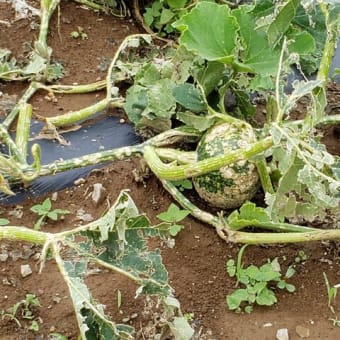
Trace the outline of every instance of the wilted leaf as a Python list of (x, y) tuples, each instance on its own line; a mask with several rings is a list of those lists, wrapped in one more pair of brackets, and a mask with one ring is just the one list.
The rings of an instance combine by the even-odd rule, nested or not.
[(188, 83), (183, 83), (185, 84), (180, 84), (174, 87), (172, 91), (172, 93), (177, 103), (181, 105), (186, 109), (196, 112), (198, 112), (206, 110), (206, 105), (199, 90), (192, 84)]
[(176, 116), (178, 117), (176, 118), (185, 124), (185, 125), (190, 126), (201, 132), (205, 131), (213, 125), (216, 121), (217, 120), (209, 118), (205, 115), (199, 115), (187, 111), (183, 112), (178, 112)]

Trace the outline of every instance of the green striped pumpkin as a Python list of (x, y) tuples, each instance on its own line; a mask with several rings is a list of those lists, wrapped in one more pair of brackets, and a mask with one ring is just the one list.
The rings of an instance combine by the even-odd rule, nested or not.
[[(193, 178), (193, 183), (198, 195), (212, 206), (225, 209), (235, 208), (241, 206), (246, 200), (250, 200), (253, 196), (258, 188), (259, 178), (255, 164), (247, 160), (241, 160), (237, 162), (223, 167), (218, 170), (202, 175)], [(197, 149), (197, 159), (201, 160), (222, 154), (227, 154), (228, 152), (243, 148), (256, 141), (256, 137), (252, 128), (246, 124), (241, 128), (228, 123), (221, 123), (209, 129), (199, 142)]]

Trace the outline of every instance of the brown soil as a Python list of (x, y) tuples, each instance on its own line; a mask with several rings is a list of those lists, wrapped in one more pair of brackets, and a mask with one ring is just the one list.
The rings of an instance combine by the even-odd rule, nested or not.
[[(252, 314), (236, 314), (227, 310), (225, 297), (235, 289), (235, 280), (228, 277), (225, 269), (227, 260), (236, 256), (241, 246), (223, 242), (212, 228), (189, 217), (184, 220), (185, 229), (176, 237), (174, 249), (160, 244), (162, 256), (170, 277), (170, 281), (184, 313), (193, 313), (193, 320), (197, 330), (201, 329), (200, 339), (275, 339), (277, 330), (281, 328), (287, 328), (291, 339), (300, 339), (295, 327), (302, 326), (309, 330), (308, 339), (340, 339), (340, 327), (334, 326), (329, 319), (337, 317), (329, 311), (323, 272), (327, 273), (329, 281), (333, 284), (340, 283), (340, 244), (333, 242), (317, 242), (306, 244), (275, 246), (253, 246), (247, 248), (244, 258), (245, 264), (262, 264), (268, 259), (278, 258), (284, 269), (293, 264), (299, 250), (303, 250), (308, 256), (308, 260), (296, 265), (297, 274), (290, 281), (298, 288), (294, 294), (277, 291), (278, 303), (270, 308), (256, 307)], [(27, 330), (27, 322), (22, 321), (22, 328), (7, 319), (0, 321), (0, 339), (47, 339), (49, 333), (56, 332), (64, 335), (69, 339), (76, 339), (79, 333), (66, 286), (62, 280), (53, 261), (48, 261), (43, 271), (39, 274), (37, 256), (42, 249), (27, 243), (0, 241), (0, 254), (8, 254), (9, 258), (0, 262), (0, 310), (5, 310), (25, 297), (27, 293), (37, 294), (43, 308), (37, 308), (35, 315), (40, 319), (40, 328), (37, 333)], [(65, 84), (92, 82), (105, 77), (105, 72), (101, 72), (97, 67), (104, 57), (110, 60), (123, 37), (137, 30), (132, 21), (108, 16), (84, 9), (72, 2), (62, 1), (59, 26), (57, 14), (53, 16), (50, 27), (49, 42), (55, 59), (62, 61), (68, 73), (61, 82)], [(140, 165), (137, 159), (115, 162), (103, 169), (93, 172), (83, 183), (60, 192), (52, 206), (72, 211), (62, 222), (49, 223), (43, 226), (43, 230), (55, 232), (77, 225), (76, 212), (81, 208), (95, 218), (99, 217), (116, 198), (121, 190), (128, 188), (138, 208), (149, 216), (152, 222), (156, 222), (156, 215), (166, 210), (172, 200), (153, 175), (143, 183), (136, 183), (131, 172)], [(106, 305), (106, 311), (117, 323), (137, 312), (137, 318), (131, 321), (138, 331), (144, 330), (147, 323), (141, 312), (144, 307), (144, 299), (134, 299), (136, 287), (127, 280), (104, 270), (97, 275), (88, 276), (88, 284), (92, 289), (97, 300)], [(0, 3), (0, 20), (8, 20), (13, 23), (8, 27), (0, 21), (0, 47), (9, 48), (19, 60), (27, 53), (27, 43), (32, 43), (38, 32), (34, 27), (35, 19), (12, 21), (15, 16), (8, 3)], [(58, 95), (56, 104), (50, 102), (40, 93), (31, 100), (37, 115), (54, 115), (84, 107), (98, 100), (102, 93), (79, 95)], [(33, 226), (36, 216), (29, 208), (42, 200), (49, 195), (34, 199), (28, 199), (19, 205), (1, 207), (1, 216), (9, 219), (12, 225)], [(102, 183), (107, 193), (107, 199), (95, 208), (89, 196), (94, 183)], [(332, 152), (339, 153), (339, 128), (332, 128), (326, 132), (327, 145)], [(20, 97), (27, 83), (0, 83), (1, 92)], [(88, 40), (72, 39), (69, 34), (80, 25), (88, 35)], [(334, 87), (330, 99), (335, 110), (339, 110), (340, 96), (339, 87)], [(19, 268), (23, 264), (29, 264), (34, 273), (22, 279)], [(117, 293), (119, 289), (122, 294), (122, 304), (119, 311), (117, 305)], [(340, 319), (340, 300), (333, 303)], [(20, 218), (12, 214), (14, 210), (23, 212)], [(140, 331), (139, 339), (150, 339)]]

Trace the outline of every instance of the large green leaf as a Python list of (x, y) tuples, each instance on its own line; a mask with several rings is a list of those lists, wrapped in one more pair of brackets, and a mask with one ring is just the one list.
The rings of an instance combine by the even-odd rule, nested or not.
[(188, 50), (193, 51), (203, 58), (211, 61), (215, 60), (225, 63), (231, 63), (235, 59), (234, 55), (236, 44), (238, 25), (236, 19), (231, 14), (229, 7), (226, 5), (219, 5), (215, 3), (203, 1), (198, 4), (191, 12), (185, 15), (173, 24), (174, 27), (182, 32), (179, 40), (181, 44), (185, 46)]
[(232, 12), (237, 19), (240, 27), (239, 35), (240, 34), (242, 43), (244, 47), (241, 57), (242, 62), (252, 68), (257, 73), (261, 74), (262, 76), (271, 75), (276, 75), (278, 67), (278, 63), (280, 54), (280, 51), (274, 50), (269, 44), (265, 32), (256, 29), (256, 24), (255, 19), (249, 12), (247, 7), (242, 6)]

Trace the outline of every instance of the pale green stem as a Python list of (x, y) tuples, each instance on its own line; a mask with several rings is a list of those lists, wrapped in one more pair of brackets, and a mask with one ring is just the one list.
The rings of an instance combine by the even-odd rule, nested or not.
[(339, 36), (339, 31), (336, 25), (333, 28), (329, 21), (329, 14), (326, 3), (318, 3), (324, 15), (327, 31), (326, 40), (324, 46), (322, 57), (319, 67), (317, 75), (317, 79), (322, 80), (324, 88), (326, 87), (329, 77), (330, 66), (331, 66), (334, 54), (336, 49)]
[(275, 192), (274, 191), (269, 173), (267, 167), (266, 161), (263, 159), (255, 162), (256, 164), (257, 169), (261, 182), (262, 187), (264, 191), (272, 194)]
[(75, 123), (85, 119), (101, 111), (105, 110), (108, 106), (112, 107), (121, 108), (123, 105), (122, 101), (112, 101), (105, 98), (104, 99), (92, 105), (74, 112), (69, 112), (59, 116), (46, 118), (47, 126), (52, 125), (56, 127), (71, 125)]
[(31, 120), (32, 114), (32, 105), (25, 103), (24, 105), (23, 103), (19, 113), (17, 126), (16, 131), (16, 138), (15, 142), (17, 146), (19, 151), (21, 154), (23, 159), (26, 160), (27, 154), (27, 145), (29, 137)]
[[(340, 114), (337, 114), (333, 115), (326, 115), (321, 118), (316, 125), (316, 127), (320, 127), (328, 125), (335, 125), (340, 124)], [(284, 124), (286, 126), (299, 126), (304, 124), (304, 120), (295, 120), (293, 121), (285, 121)]]
[(197, 153), (194, 151), (183, 151), (171, 148), (159, 148), (154, 150), (156, 151), (156, 152), (159, 157), (163, 160), (172, 161), (176, 161), (177, 163), (184, 164), (192, 163), (196, 162), (197, 158)]
[(190, 214), (197, 219), (214, 227), (217, 229), (221, 229), (220, 218), (208, 212), (204, 211), (200, 209), (196, 206), (180, 192), (176, 186), (170, 181), (162, 179), (160, 180), (164, 188), (168, 191), (175, 201), (179, 203), (183, 209), (190, 211)]
[(58, 84), (54, 85), (50, 85), (48, 86), (40, 83), (38, 84), (41, 89), (44, 89), (49, 92), (61, 93), (70, 94), (76, 94), (93, 92), (107, 88), (106, 87), (106, 80), (102, 80), (100, 81), (88, 84), (70, 85), (60, 85)]
[(208, 113), (212, 116), (208, 117), (210, 119), (214, 117), (222, 121), (223, 122), (231, 124), (238, 127), (242, 128), (246, 126), (250, 127), (250, 125), (246, 122), (237, 118), (230, 116), (232, 115), (227, 114), (223, 114), (216, 111), (211, 107), (207, 104)]
[(13, 162), (11, 163), (7, 160), (4, 170), (8, 169), (10, 171), (4, 171), (4, 176), (9, 182), (13, 183), (23, 181), (28, 182), (39, 176), (51, 175), (56, 173), (65, 171), (90, 165), (94, 165), (134, 156), (142, 156), (146, 145), (167, 145), (187, 139), (187, 140), (192, 141), (196, 140), (200, 134), (192, 128), (179, 128), (177, 129), (168, 130), (136, 146), (128, 146), (95, 153), (72, 159), (66, 160), (58, 160), (50, 164), (39, 165), (39, 149), (36, 144), (32, 146), (32, 154), (34, 155), (35, 163), (31, 166), (24, 167), (19, 169), (17, 164)]
[[(11, 70), (6, 72), (0, 73), (0, 79), (7, 81), (15, 80), (18, 81), (27, 79), (27, 76), (17, 76), (19, 75), (22, 73), (22, 69), (18, 68), (19, 69), (11, 69)], [(15, 77), (11, 76), (11, 75), (18, 75)]]
[(146, 40), (148, 39), (146, 38), (150, 38), (150, 35), (144, 34), (134, 34), (126, 37), (120, 45), (116, 51), (114, 56), (108, 69), (107, 78), (106, 76), (107, 96), (107, 100), (111, 100), (112, 94), (112, 88), (117, 79), (114, 79), (113, 74), (113, 70), (116, 63), (122, 51), (123, 51), (128, 47), (130, 42), (135, 39), (145, 38), (143, 39)]
[(10, 156), (14, 157), (15, 160), (24, 165), (26, 164), (26, 160), (23, 156), (20, 150), (15, 143), (9, 134), (6, 128), (0, 122), (0, 138), (2, 141), (2, 142), (6, 144), (9, 150), (9, 152)]
[(276, 78), (275, 89), (275, 97), (277, 105), (276, 112), (277, 114), (275, 118), (275, 123), (280, 124), (283, 118), (284, 113), (285, 113), (281, 106), (280, 97), (280, 83), (281, 73), (283, 62), (284, 53), (286, 52), (287, 45), (286, 38), (284, 38), (281, 50), (278, 68), (278, 70)]
[[(185, 209), (190, 211), (191, 215), (203, 222), (211, 225), (218, 230), (225, 229), (232, 231), (239, 231), (227, 225), (227, 220), (223, 217), (215, 216), (207, 212), (200, 209), (184, 196), (172, 182), (160, 179), (164, 187), (179, 204)], [(251, 221), (248, 225), (244, 225), (239, 228), (254, 227), (259, 227), (263, 229), (267, 229), (275, 231), (292, 232), (305, 232), (318, 231), (318, 229), (296, 225), (286, 223), (264, 222), (257, 222)]]
[(26, 241), (29, 242), (36, 244), (43, 244), (49, 239), (53, 238), (53, 234), (48, 233), (35, 230), (26, 227), (20, 226), (1, 226), (0, 229), (0, 240)]
[(6, 129), (8, 129), (12, 123), (16, 118), (20, 110), (20, 107), (24, 104), (28, 102), (28, 101), (39, 88), (39, 87), (38, 83), (32, 81), (18, 102), (13, 108), (10, 113), (2, 123), (3, 127)]
[(143, 145), (139, 145), (135, 146), (129, 146), (105, 151), (91, 154), (80, 157), (73, 159), (68, 160), (56, 161), (54, 163), (46, 165), (42, 165), (39, 175), (40, 176), (48, 175), (73, 169), (86, 166), (100, 164), (117, 160), (124, 159), (128, 157), (137, 156), (141, 155), (143, 152)]
[(242, 246), (238, 253), (236, 267), (237, 284), (238, 284), (241, 276), (242, 264), (242, 258), (245, 250), (247, 246), (247, 244)]
[(49, 62), (50, 54), (49, 47), (48, 49), (47, 42), (47, 35), (48, 33), (49, 21), (54, 11), (59, 4), (61, 0), (41, 0), (40, 4), (41, 14), (41, 18), (39, 35), (38, 39), (35, 43), (35, 47), (36, 51), (40, 56), (44, 58)]
[(322, 86), (315, 88), (312, 92), (314, 123), (317, 124), (320, 122), (325, 115), (325, 108), (327, 104), (326, 89), (329, 77), (329, 73), (332, 61), (336, 48), (339, 35), (338, 25), (336, 23), (334, 28), (329, 20), (329, 16), (328, 5), (324, 3), (320, 2), (319, 5), (323, 13), (325, 18), (326, 28), (327, 33), (322, 56), (317, 75), (317, 79), (322, 81)]
[(229, 152), (229, 153), (212, 157), (196, 162), (193, 164), (177, 165), (165, 164), (160, 160), (155, 151), (151, 146), (146, 146), (144, 150), (144, 158), (150, 168), (159, 178), (171, 180), (180, 180), (208, 173), (212, 171), (220, 169), (223, 166), (234, 163), (241, 160), (246, 160), (268, 149), (273, 145), (273, 141), (271, 137), (268, 137), (252, 144), (248, 147)]
[[(280, 230), (280, 225), (288, 232), (278, 233), (256, 233), (237, 231), (233, 230), (227, 225), (227, 221), (223, 216), (219, 217), (213, 215), (200, 209), (187, 199), (171, 182), (160, 179), (164, 187), (174, 199), (179, 204), (185, 209), (190, 211), (191, 215), (201, 221), (214, 227), (221, 238), (229, 242), (252, 244), (273, 243), (289, 243), (315, 241), (334, 239), (340, 239), (340, 229), (321, 230), (300, 226), (285, 224), (278, 224), (272, 223), (271, 229), (276, 230)], [(270, 223), (262, 223), (261, 228), (265, 227), (270, 228)], [(297, 232), (300, 230), (305, 232)]]
[(270, 230), (278, 232), (300, 232), (298, 233), (305, 232), (317, 231), (320, 229), (309, 227), (303, 226), (287, 223), (272, 222), (270, 221), (266, 222), (262, 222), (254, 220), (250, 221), (249, 221), (247, 225), (238, 226), (237, 228), (230, 226), (228, 226), (230, 230), (237, 231), (249, 227), (256, 227), (262, 229)]
[(293, 243), (306, 242), (328, 240), (335, 240), (340, 239), (340, 229), (331, 229), (329, 230), (321, 230), (308, 232), (296, 233), (298, 232), (288, 233), (254, 233), (235, 231), (230, 230), (226, 231), (228, 236), (228, 241), (237, 243), (254, 244), (264, 244), (287, 243)]
[[(104, 0), (104, 5), (99, 4), (89, 0), (74, 0), (77, 2), (94, 10), (106, 12), (108, 12), (108, 6), (105, 6), (105, 2)], [(120, 4), (123, 8), (121, 10), (109, 8), (109, 12), (113, 15), (119, 17), (124, 17), (127, 15), (127, 11), (125, 3), (122, 1), (121, 0)]]

